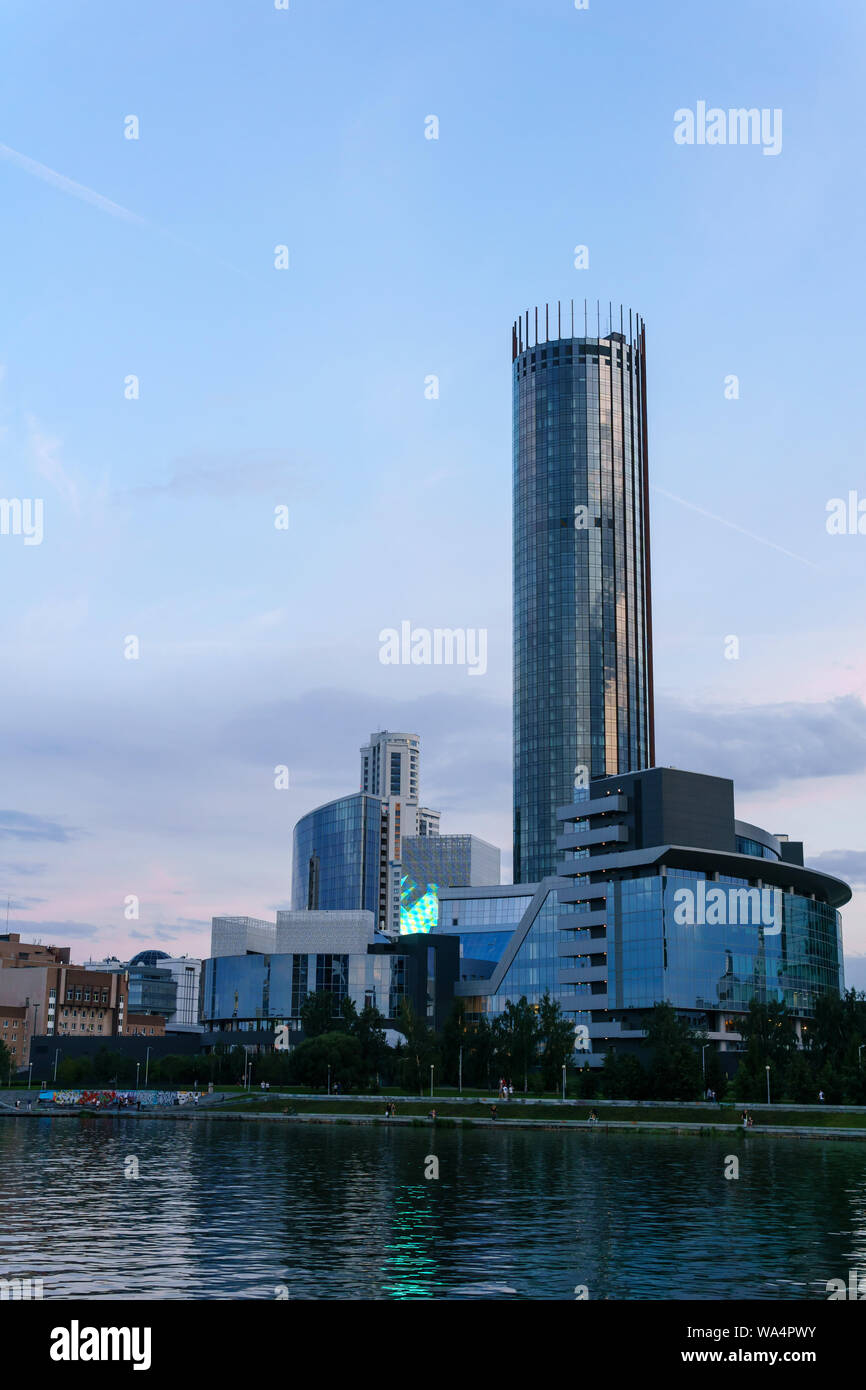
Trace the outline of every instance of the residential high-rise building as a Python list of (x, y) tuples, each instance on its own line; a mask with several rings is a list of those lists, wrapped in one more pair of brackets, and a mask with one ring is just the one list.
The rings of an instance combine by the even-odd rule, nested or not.
[(513, 326), (514, 882), (536, 882), (557, 871), (557, 810), (592, 778), (645, 768), (654, 762), (648, 501), (645, 329), (642, 320), (620, 310), (620, 329), (589, 336), (584, 305), (581, 335), (572, 302), (526, 312)]
[(418, 801), (419, 789), (420, 741), (416, 734), (382, 731), (371, 734), (369, 743), (361, 748), (361, 781), (360, 790), (385, 799), (395, 795), (405, 801)]
[(380, 730), (361, 750), (361, 791), (312, 810), (295, 825), (293, 847), (292, 906), (294, 910), (373, 911), (378, 929), (395, 934), (400, 933), (403, 841), (407, 837), (437, 837), (439, 832), (439, 812), (419, 806), (420, 740), (416, 734)]

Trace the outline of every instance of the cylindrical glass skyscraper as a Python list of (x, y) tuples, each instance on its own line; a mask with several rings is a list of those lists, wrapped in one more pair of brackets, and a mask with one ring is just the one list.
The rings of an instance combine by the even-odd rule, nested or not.
[(514, 881), (529, 883), (556, 872), (557, 808), (571, 802), (584, 779), (645, 768), (654, 762), (648, 496), (645, 332), (643, 321), (620, 311), (620, 329), (590, 338), (583, 303), (584, 336), (575, 336), (574, 301), (528, 311), (513, 325)]

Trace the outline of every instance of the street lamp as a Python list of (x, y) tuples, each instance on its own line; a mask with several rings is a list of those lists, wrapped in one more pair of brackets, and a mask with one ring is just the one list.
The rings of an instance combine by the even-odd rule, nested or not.
[(765, 1068), (766, 1073), (767, 1085), (767, 1102), (768, 1106), (771, 1102), (770, 1097), (770, 1067), (768, 1063)]
[(28, 1090), (31, 1089), (32, 1069), (33, 1064), (32, 1061), (29, 1063), (28, 1074)]
[(433, 1098), (433, 1086), (434, 1066), (435, 1065), (431, 1064), (430, 1069), (430, 1095), (431, 1101)]
[(136, 1062), (136, 1083), (135, 1088), (138, 1092), (139, 1086), (140, 1062)]
[(54, 1083), (56, 1086), (57, 1076), (57, 1069), (59, 1056), (61, 1055), (61, 1050), (56, 1048), (55, 1052), (54, 1073)]
[(566, 1065), (567, 1064), (563, 1063), (562, 1068), (562, 1100), (565, 1101), (566, 1097)]
[(148, 1084), (149, 1066), (149, 1056), (151, 1049), (149, 1045), (146, 1050), (146, 1060), (145, 1083), (145, 1087), (146, 1089)]
[(328, 1079), (327, 1083), (328, 1091), (328, 1097), (331, 1093), (331, 1064), (328, 1064), (327, 1073), (328, 1071)]
[(866, 1044), (861, 1044), (858, 1048), (858, 1066), (862, 1067), (862, 1056), (861, 1056), (863, 1048)]
[(462, 1081), (463, 1059), (463, 1046), (461, 1045), (459, 1049), (459, 1093), (462, 1094)]
[(706, 1044), (701, 1047), (702, 1057), (702, 1076), (705, 1083), (706, 1080), (705, 1055)]

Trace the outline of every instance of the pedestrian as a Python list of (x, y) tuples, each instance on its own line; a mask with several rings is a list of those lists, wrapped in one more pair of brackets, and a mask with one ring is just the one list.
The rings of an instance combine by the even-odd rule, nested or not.
[(507, 1089), (507, 1097), (509, 1100), (513, 1100), (513, 1093), (514, 1095), (513, 1085), (509, 1082)]
[(819, 1093), (818, 1097), (819, 1103), (823, 1103), (824, 1101), (824, 1093), (822, 1089)]
[(428, 1112), (428, 1119), (435, 1121), (437, 1117), (435, 1107)]
[(497, 1107), (494, 1103), (491, 1107), (491, 1119), (495, 1121), (497, 1118)]
[(596, 1113), (593, 1109), (590, 1113), (589, 1118), (589, 1123), (598, 1123), (598, 1118)]
[(748, 1116), (746, 1110), (742, 1114), (742, 1126), (744, 1129), (747, 1128), (748, 1120)]

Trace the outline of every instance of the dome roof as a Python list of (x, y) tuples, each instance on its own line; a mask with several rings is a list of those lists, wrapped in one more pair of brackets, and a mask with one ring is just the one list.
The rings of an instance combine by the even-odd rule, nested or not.
[(171, 958), (167, 952), (159, 950), (143, 950), (135, 955), (129, 962), (127, 969), (131, 969), (137, 966), (142, 967), (153, 967), (158, 965), (159, 961)]

